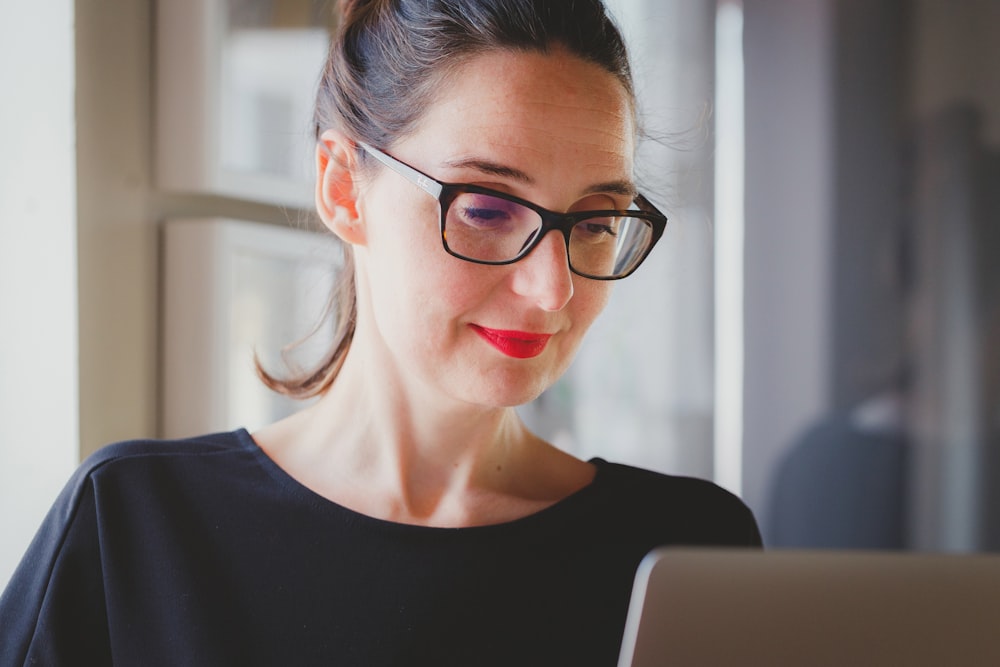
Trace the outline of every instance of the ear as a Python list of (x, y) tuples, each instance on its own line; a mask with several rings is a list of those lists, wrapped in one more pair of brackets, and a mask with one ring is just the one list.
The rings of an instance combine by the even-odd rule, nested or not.
[(356, 245), (362, 245), (365, 241), (364, 227), (358, 213), (358, 190), (355, 177), (358, 166), (357, 161), (355, 143), (340, 131), (326, 129), (320, 137), (316, 150), (317, 167), (316, 198), (317, 211), (326, 226), (345, 242)]

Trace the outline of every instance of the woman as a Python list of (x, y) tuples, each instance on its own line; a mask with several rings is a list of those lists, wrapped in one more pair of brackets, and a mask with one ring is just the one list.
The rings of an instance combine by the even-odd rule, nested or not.
[(66, 487), (0, 604), (3, 664), (399, 665), (615, 664), (636, 565), (649, 550), (663, 544), (757, 545), (760, 539), (751, 514), (737, 499), (706, 481), (674, 478), (598, 460), (582, 462), (539, 439), (522, 425), (512, 407), (534, 399), (560, 376), (609, 296), (612, 281), (636, 270), (667, 222), (634, 188), (632, 161), (638, 129), (625, 45), (598, 0), (377, 0), (346, 5), (317, 101), (317, 207), (322, 220), (347, 246), (353, 268), (342, 296), (339, 343), (321, 368), (303, 378), (265, 380), (284, 393), (321, 396), (312, 407), (251, 435), (246, 430), (176, 442), (141, 441), (113, 445), (89, 459)]

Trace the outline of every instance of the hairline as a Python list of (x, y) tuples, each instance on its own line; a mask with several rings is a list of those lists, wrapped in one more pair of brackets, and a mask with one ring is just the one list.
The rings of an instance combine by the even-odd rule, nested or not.
[[(491, 46), (480, 49), (469, 49), (449, 57), (436, 72), (432, 73), (423, 83), (422, 90), (416, 94), (421, 100), (423, 110), (409, 125), (401, 130), (388, 145), (376, 147), (389, 153), (399, 143), (418, 132), (422, 123), (434, 101), (441, 98), (461, 70), (470, 62), (478, 58), (498, 53), (538, 53), (549, 56), (558, 49), (583, 62), (591, 64), (611, 75), (621, 88), (625, 96), (632, 122), (634, 138), (638, 139), (641, 134), (638, 115), (638, 104), (630, 74), (625, 77), (609, 69), (595, 59), (586, 57), (574, 51), (561, 39), (556, 38), (544, 44), (504, 45)], [(359, 163), (363, 166), (373, 165), (374, 161), (363, 150), (358, 149)], [(354, 141), (368, 141), (362, 136)]]

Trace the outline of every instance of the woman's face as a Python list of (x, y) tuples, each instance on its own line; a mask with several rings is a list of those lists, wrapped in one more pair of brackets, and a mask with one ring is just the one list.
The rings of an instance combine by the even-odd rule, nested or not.
[[(358, 267), (359, 326), (354, 345), (371, 345), (393, 381), (413, 395), (498, 407), (527, 403), (556, 381), (570, 363), (586, 331), (606, 304), (612, 284), (576, 276), (569, 271), (564, 237), (552, 232), (526, 257), (515, 264), (494, 266), (476, 264), (450, 256), (442, 246), (436, 200), (392, 170), (381, 167), (361, 184), (357, 207), (365, 241), (355, 248)], [(462, 65), (448, 80), (414, 132), (385, 151), (440, 181), (475, 184), (514, 194), (553, 211), (626, 208), (631, 197), (621, 194), (622, 184), (631, 185), (635, 127), (629, 98), (619, 80), (599, 67), (556, 49), (547, 54), (500, 51), (479, 56)]]

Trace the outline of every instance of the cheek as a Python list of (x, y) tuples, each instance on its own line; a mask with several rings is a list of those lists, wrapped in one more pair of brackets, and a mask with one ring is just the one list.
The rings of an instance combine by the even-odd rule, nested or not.
[(436, 203), (422, 193), (400, 188), (384, 188), (372, 193), (364, 210), (365, 246), (361, 251), (366, 257), (373, 288), (378, 296), (376, 303), (395, 300), (394, 296), (426, 288), (427, 292), (433, 292), (433, 279), (443, 251), (437, 251), (441, 245)]
[(577, 310), (575, 319), (578, 326), (582, 328), (584, 333), (603, 311), (609, 300), (613, 286), (610, 281), (596, 281), (583, 278), (578, 278), (574, 286), (574, 299)]
[(437, 205), (434, 200), (414, 187), (404, 183), (397, 187), (375, 187), (367, 194), (363, 208), (363, 224), (365, 228), (365, 244), (373, 257), (379, 258), (384, 256), (392, 262), (409, 261), (425, 256), (436, 244), (440, 245), (440, 236)]
[(373, 314), (385, 338), (397, 341), (393, 347), (403, 346), (417, 353), (427, 353), (426, 349), (446, 345), (459, 334), (455, 323), (482, 299), (483, 281), (470, 273), (478, 267), (448, 255), (441, 244), (438, 227), (419, 220), (401, 216), (391, 222), (400, 227), (399, 234), (386, 234), (383, 228), (374, 233), (370, 244), (363, 250), (370, 283)]

